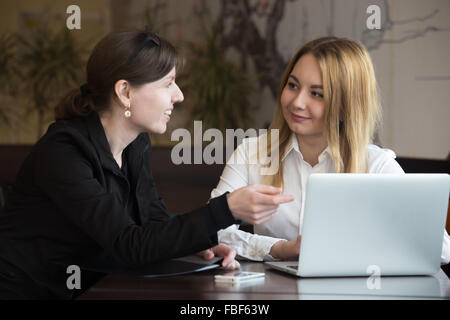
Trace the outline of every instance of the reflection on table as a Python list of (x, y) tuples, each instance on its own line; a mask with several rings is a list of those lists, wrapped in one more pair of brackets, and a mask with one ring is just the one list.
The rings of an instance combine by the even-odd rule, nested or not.
[(450, 299), (450, 280), (442, 270), (434, 276), (394, 277), (381, 277), (375, 286), (368, 277), (339, 278), (299, 278), (270, 268), (262, 263), (254, 262), (241, 262), (241, 271), (265, 272), (265, 278), (236, 285), (214, 282), (214, 275), (226, 273), (221, 269), (215, 269), (202, 272), (177, 276), (154, 278), (145, 278), (111, 274), (106, 276), (83, 294), (78, 299), (158, 299), (219, 300), (225, 299), (236, 300), (271, 300), (322, 299)]

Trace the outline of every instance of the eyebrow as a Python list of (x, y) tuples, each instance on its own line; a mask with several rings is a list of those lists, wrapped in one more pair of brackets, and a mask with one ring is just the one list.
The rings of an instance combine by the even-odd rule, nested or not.
[[(323, 86), (321, 85), (314, 84), (316, 85), (311, 85), (310, 88), (313, 89), (322, 89), (323, 91)], [(296, 82), (300, 84), (300, 82), (297, 77), (291, 74), (290, 73), (289, 77), (293, 78)]]

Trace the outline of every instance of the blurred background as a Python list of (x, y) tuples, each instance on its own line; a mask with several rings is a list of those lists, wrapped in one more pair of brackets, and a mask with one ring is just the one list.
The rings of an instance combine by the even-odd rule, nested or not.
[[(179, 80), (186, 101), (177, 107), (166, 136), (153, 138), (155, 145), (171, 145), (170, 134), (177, 127), (191, 128), (194, 119), (204, 120), (204, 127), (229, 128), (265, 128), (271, 121), (281, 74), (290, 57), (304, 42), (320, 36), (332, 35), (349, 37), (363, 42), (369, 50), (374, 61), (383, 107), (383, 124), (376, 135), (376, 143), (384, 147), (392, 148), (399, 156), (435, 159), (446, 159), (450, 150), (450, 61), (450, 0), (393, 0), (389, 1), (341, 0), (183, 0), (79, 0), (75, 1), (27, 0), (1, 1), (0, 15), (0, 144), (33, 144), (45, 131), (52, 119), (52, 108), (67, 89), (78, 86), (84, 82), (84, 69), (87, 58), (95, 43), (110, 31), (149, 26), (175, 44), (187, 60)], [(370, 4), (377, 4), (381, 10), (381, 30), (369, 30), (366, 25), (369, 15), (366, 11)], [(69, 30), (65, 23), (70, 16), (65, 10), (72, 4), (78, 5), (81, 13), (80, 29)]]
[[(383, 122), (375, 137), (375, 143), (395, 151), (406, 172), (449, 172), (450, 130), (450, 0), (184, 0), (17, 0), (0, 2), (0, 184), (11, 183), (26, 154), (52, 121), (54, 105), (67, 90), (85, 83), (84, 72), (88, 56), (93, 47), (103, 36), (112, 31), (148, 26), (177, 46), (185, 58), (186, 63), (177, 80), (185, 96), (185, 101), (176, 107), (166, 135), (151, 137), (155, 149), (153, 165), (163, 193), (179, 189), (194, 206), (198, 202), (186, 184), (203, 188), (200, 201), (206, 201), (210, 190), (217, 182), (223, 166), (175, 166), (170, 163), (170, 147), (179, 142), (170, 141), (170, 133), (177, 128), (193, 129), (193, 120), (203, 120), (203, 130), (209, 128), (266, 128), (272, 120), (280, 77), (289, 59), (302, 44), (317, 37), (330, 35), (353, 38), (365, 44), (373, 59), (383, 107)], [(366, 22), (371, 14), (366, 12), (370, 4), (380, 7), (381, 30), (368, 30)], [(68, 30), (66, 23), (71, 14), (65, 11), (71, 4), (80, 7), (80, 29)], [(171, 209), (178, 210), (177, 203), (183, 204), (186, 210), (186, 202), (175, 200)]]

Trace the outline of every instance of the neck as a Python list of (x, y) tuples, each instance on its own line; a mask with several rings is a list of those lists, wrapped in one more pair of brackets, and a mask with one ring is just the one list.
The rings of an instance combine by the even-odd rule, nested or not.
[(120, 112), (114, 112), (114, 110), (119, 108), (109, 108), (109, 110), (99, 115), (101, 123), (102, 123), (111, 152), (114, 158), (120, 167), (122, 166), (122, 155), (123, 151), (131, 142), (135, 140), (139, 133), (137, 130), (132, 129), (129, 120), (124, 117)]
[(325, 150), (328, 144), (324, 136), (320, 135), (316, 136), (302, 136), (298, 135), (296, 136), (299, 148), (303, 156), (303, 159), (307, 162), (313, 167), (318, 163), (318, 158), (321, 153)]

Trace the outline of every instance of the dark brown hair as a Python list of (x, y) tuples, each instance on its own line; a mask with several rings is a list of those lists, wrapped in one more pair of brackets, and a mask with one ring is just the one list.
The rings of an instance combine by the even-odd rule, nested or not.
[[(161, 79), (171, 71), (173, 67), (177, 68), (181, 60), (174, 46), (164, 39), (160, 38), (150, 31), (127, 31), (107, 34), (94, 48), (89, 58), (86, 69), (87, 83), (80, 88), (70, 90), (60, 101), (56, 106), (54, 112), (56, 120), (88, 115), (92, 111), (99, 113), (107, 109), (111, 98), (114, 96), (114, 85), (120, 79), (126, 80), (134, 87), (138, 87), (146, 83)], [(158, 41), (147, 41), (154, 38)]]

